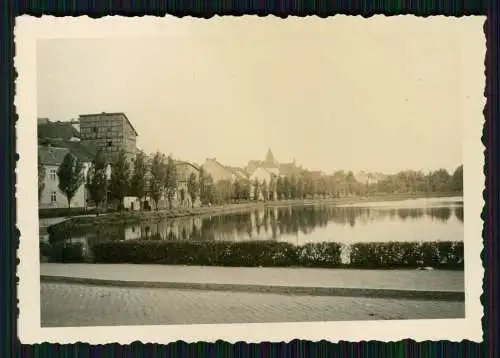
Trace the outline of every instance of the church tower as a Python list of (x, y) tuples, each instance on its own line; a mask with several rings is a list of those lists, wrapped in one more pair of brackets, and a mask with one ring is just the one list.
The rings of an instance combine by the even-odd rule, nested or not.
[(276, 161), (272, 152), (270, 148), (269, 147), (266, 157), (266, 161), (265, 159), (266, 164), (271, 164), (275, 165), (276, 163)]

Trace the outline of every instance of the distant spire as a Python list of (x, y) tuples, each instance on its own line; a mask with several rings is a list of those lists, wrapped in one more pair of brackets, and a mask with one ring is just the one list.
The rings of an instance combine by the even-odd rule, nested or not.
[(270, 148), (269, 147), (266, 157), (266, 162), (269, 163), (275, 163), (275, 159), (273, 154)]

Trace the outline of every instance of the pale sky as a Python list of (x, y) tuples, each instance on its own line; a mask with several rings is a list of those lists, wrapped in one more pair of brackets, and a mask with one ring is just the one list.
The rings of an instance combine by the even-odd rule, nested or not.
[(251, 159), (263, 159), (269, 147), (281, 163), (295, 160), (306, 168), (328, 172), (339, 170), (395, 172), (406, 169), (429, 170), (443, 167), (450, 171), (462, 163), (463, 121), (476, 119), (466, 118), (464, 113), (477, 113), (477, 120), (481, 119), (484, 79), (484, 38), (481, 21), (464, 21), (452, 18), (380, 17), (369, 20), (357, 17), (275, 19), (246, 17), (206, 20), (176, 19), (166, 27), (159, 28), (158, 36), (139, 38), (73, 39), (46, 40), (38, 42), (38, 116), (58, 120), (68, 120), (84, 113), (125, 112), (138, 132), (138, 147), (148, 152), (159, 150), (180, 159), (202, 164), (208, 156), (228, 165), (243, 166)]

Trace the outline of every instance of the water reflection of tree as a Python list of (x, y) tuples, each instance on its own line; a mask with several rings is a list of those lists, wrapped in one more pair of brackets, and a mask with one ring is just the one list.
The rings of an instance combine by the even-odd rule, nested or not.
[(451, 209), (448, 207), (433, 207), (427, 209), (427, 213), (431, 218), (439, 220), (444, 222), (448, 221), (451, 215)]
[(280, 235), (289, 235), (308, 234), (318, 227), (324, 227), (332, 223), (352, 227), (376, 221), (387, 220), (418, 220), (425, 216), (445, 222), (454, 214), (459, 221), (463, 222), (463, 206), (453, 208), (447, 207), (417, 208), (336, 207), (328, 206), (311, 206), (303, 207), (282, 207), (223, 215), (202, 217), (193, 217), (130, 225), (118, 225), (100, 226), (88, 229), (83, 235), (87, 237), (91, 243), (116, 239), (157, 238), (168, 240), (239, 240), (261, 237), (264, 230), (267, 238), (277, 239)]
[(464, 221), (464, 210), (463, 206), (457, 206), (459, 207), (455, 207), (454, 212), (455, 215), (458, 220), (463, 223)]
[(425, 214), (423, 209), (419, 208), (401, 208), (397, 209), (397, 215), (400, 219), (404, 221), (408, 219), (408, 218), (415, 219), (421, 218)]
[(264, 211), (255, 211), (212, 217), (203, 219), (200, 231), (197, 236), (206, 239), (214, 239), (221, 240), (225, 239), (250, 238), (261, 235), (263, 228), (267, 234), (270, 229), (273, 240), (282, 235), (296, 235), (300, 232), (306, 235), (319, 227), (326, 227), (329, 222), (353, 227), (357, 225), (385, 219), (400, 220), (419, 219), (426, 215), (444, 221), (449, 219), (451, 212), (449, 208), (431, 208), (426, 210), (421, 208), (398, 208), (400, 209), (350, 207), (307, 206), (305, 207), (289, 207), (269, 208)]

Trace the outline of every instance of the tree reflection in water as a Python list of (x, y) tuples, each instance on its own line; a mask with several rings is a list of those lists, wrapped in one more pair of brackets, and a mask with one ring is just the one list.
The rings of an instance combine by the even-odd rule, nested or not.
[(459, 207), (455, 207), (454, 212), (455, 216), (459, 221), (463, 223), (464, 221), (464, 210), (463, 206)]
[(348, 227), (364, 226), (374, 222), (389, 221), (397, 221), (404, 222), (426, 218), (445, 223), (454, 215), (457, 220), (463, 223), (463, 206), (451, 207), (405, 208), (369, 207), (338, 207), (323, 205), (312, 205), (299, 207), (273, 207), (265, 209), (214, 216), (194, 217), (189, 217), (135, 225), (110, 225), (93, 228), (86, 233), (86, 237), (93, 242), (119, 239), (157, 238), (167, 240), (262, 240), (277, 239), (282, 236), (293, 235), (308, 235), (318, 228), (324, 228), (331, 224)]

